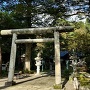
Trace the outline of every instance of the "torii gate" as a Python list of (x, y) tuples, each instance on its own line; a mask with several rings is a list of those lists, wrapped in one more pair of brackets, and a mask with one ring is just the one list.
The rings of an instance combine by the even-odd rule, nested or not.
[[(60, 85), (61, 83), (61, 69), (60, 54), (60, 46), (59, 37), (59, 33), (66, 32), (70, 32), (74, 30), (75, 29), (71, 26), (59, 26), (57, 27), (51, 27), (37, 28), (33, 28), (19, 29), (4, 30), (1, 30), (1, 35), (12, 35), (12, 44), (11, 49), (10, 62), (9, 66), (8, 81), (7, 80), (6, 85), (11, 86), (13, 83), (14, 72), (15, 66), (16, 52), (16, 44), (19, 43), (31, 43), (44, 42), (48, 42), (52, 41), (54, 42), (55, 50), (55, 83), (56, 85)], [(17, 35), (24, 34), (44, 34), (46, 33), (52, 33), (54, 34), (54, 38), (50, 38), (38, 39), (17, 39)]]

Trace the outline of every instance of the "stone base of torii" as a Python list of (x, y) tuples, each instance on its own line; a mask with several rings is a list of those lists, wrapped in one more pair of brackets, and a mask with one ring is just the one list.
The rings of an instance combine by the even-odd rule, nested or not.
[[(16, 47), (17, 45), (15, 44), (20, 43), (34, 43), (45, 42), (43, 43), (48, 42), (54, 42), (55, 50), (55, 83), (56, 85), (60, 85), (61, 83), (61, 69), (60, 54), (60, 43), (59, 36), (60, 34), (58, 33), (66, 32), (70, 32), (74, 30), (74, 28), (70, 26), (63, 26), (65, 27), (61, 26), (57, 26), (59, 27), (54, 27), (40, 28), (34, 28), (20, 29), (5, 30), (1, 30), (1, 35), (12, 35), (12, 39), (11, 52), (10, 58), (9, 69), (8, 76), (8, 80), (5, 84), (6, 86), (10, 86), (16, 83), (13, 81), (14, 73), (15, 66), (16, 54)], [(45, 34), (49, 33), (53, 33), (54, 37), (54, 38), (35, 39), (17, 39), (17, 35), (26, 34), (44, 34), (47, 33)]]

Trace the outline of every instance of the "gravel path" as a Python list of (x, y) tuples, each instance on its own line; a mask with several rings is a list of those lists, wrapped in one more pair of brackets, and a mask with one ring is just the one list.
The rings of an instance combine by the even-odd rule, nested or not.
[(65, 90), (75, 90), (73, 84), (74, 83), (70, 80), (66, 83), (65, 88)]

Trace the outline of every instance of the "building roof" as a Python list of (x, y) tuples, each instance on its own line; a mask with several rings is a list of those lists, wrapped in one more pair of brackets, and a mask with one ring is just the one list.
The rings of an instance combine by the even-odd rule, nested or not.
[(68, 51), (60, 51), (60, 57), (64, 57), (67, 53), (68, 55)]

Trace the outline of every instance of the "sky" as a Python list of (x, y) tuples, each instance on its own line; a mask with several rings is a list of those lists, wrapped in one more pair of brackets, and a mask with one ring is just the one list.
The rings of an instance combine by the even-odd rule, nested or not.
[[(87, 11), (88, 11), (89, 5), (86, 4), (84, 3), (82, 3), (78, 5), (72, 6), (72, 5), (71, 6), (67, 6), (68, 12), (66, 12), (66, 15), (72, 15), (65, 20), (68, 20), (68, 21), (75, 21), (78, 22), (78, 21), (81, 21), (85, 23), (86, 19), (87, 19), (87, 16), (85, 15), (86, 13), (88, 13)], [(77, 14), (79, 12), (79, 14)], [(85, 13), (85, 14), (84, 14)]]

